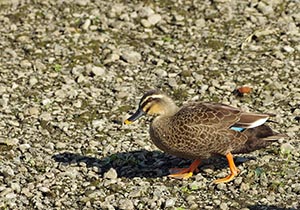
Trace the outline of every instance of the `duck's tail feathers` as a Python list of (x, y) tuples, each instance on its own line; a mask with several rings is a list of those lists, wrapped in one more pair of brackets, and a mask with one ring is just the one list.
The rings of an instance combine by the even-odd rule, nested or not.
[(242, 133), (247, 136), (248, 139), (244, 144), (239, 146), (239, 147), (234, 149), (233, 153), (248, 153), (265, 147), (269, 145), (273, 142), (276, 141), (281, 138), (288, 137), (284, 134), (281, 134), (274, 131), (268, 126), (266, 125), (260, 125), (260, 126), (248, 129), (247, 129)]

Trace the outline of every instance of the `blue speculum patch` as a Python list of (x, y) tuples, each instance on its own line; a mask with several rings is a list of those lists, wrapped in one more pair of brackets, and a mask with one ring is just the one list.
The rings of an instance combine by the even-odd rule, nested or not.
[(240, 132), (243, 132), (241, 131), (245, 130), (245, 128), (237, 127), (231, 127), (230, 129)]

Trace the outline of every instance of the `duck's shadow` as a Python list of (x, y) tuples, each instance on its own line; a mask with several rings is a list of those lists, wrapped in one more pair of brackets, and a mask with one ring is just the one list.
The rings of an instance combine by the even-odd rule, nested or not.
[[(116, 153), (104, 158), (100, 159), (93, 157), (83, 155), (69, 152), (65, 152), (54, 155), (52, 157), (55, 161), (64, 164), (76, 164), (85, 163), (87, 167), (97, 167), (100, 175), (102, 175), (106, 172), (111, 168), (113, 168), (117, 171), (118, 177), (127, 177), (125, 178), (141, 177), (152, 178), (165, 176), (169, 174), (169, 169), (172, 168), (184, 167), (188, 167), (191, 161), (175, 157), (159, 151), (155, 151), (137, 150), (138, 151)], [(208, 160), (204, 160), (200, 167), (200, 172), (202, 168), (212, 167), (216, 170), (228, 167), (227, 162), (225, 158), (212, 158)], [(245, 162), (253, 158), (241, 158), (241, 160), (236, 160), (237, 165), (242, 162)]]

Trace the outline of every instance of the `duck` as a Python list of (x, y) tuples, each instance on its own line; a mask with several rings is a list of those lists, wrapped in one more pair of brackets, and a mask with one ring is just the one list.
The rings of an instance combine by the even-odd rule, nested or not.
[(124, 124), (129, 125), (143, 116), (148, 115), (154, 115), (155, 116), (150, 125), (149, 131), (151, 140), (161, 150), (167, 153), (182, 158), (194, 160), (188, 168), (179, 168), (173, 169), (169, 177), (180, 179), (187, 179), (193, 175), (193, 173), (198, 171), (198, 167), (203, 159), (207, 159), (213, 156), (225, 156), (228, 162), (230, 174), (224, 178), (216, 179), (213, 183), (217, 184), (230, 182), (241, 172), (235, 164), (233, 154), (248, 153), (265, 147), (284, 136), (274, 131), (266, 124), (268, 120), (272, 115), (270, 114), (265, 114), (246, 112), (234, 107), (220, 103), (208, 102), (188, 102), (179, 108), (171, 98), (160, 90), (150, 90), (145, 93), (140, 100), (138, 107), (135, 113), (125, 120)]

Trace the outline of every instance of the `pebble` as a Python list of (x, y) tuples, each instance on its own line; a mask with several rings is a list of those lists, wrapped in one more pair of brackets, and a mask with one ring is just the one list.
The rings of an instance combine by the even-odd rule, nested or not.
[(161, 69), (156, 69), (155, 72), (156, 75), (161, 78), (162, 77), (166, 77), (168, 74), (165, 70)]
[(153, 14), (147, 17), (149, 18), (147, 19), (150, 25), (155, 25), (160, 22), (162, 18), (161, 17), (159, 14)]
[(292, 184), (292, 186), (291, 186), (294, 192), (299, 193), (300, 191), (300, 183), (295, 183), (297, 184)]
[(240, 187), (240, 191), (243, 192), (245, 192), (249, 190), (250, 188), (249, 184), (247, 183), (241, 183)]
[(243, 179), (242, 177), (237, 177), (234, 181), (234, 182), (236, 185), (240, 185), (242, 183)]
[(178, 86), (176, 79), (172, 77), (173, 78), (168, 78), (168, 83), (172, 88), (173, 86), (173, 88)]
[(104, 174), (104, 178), (107, 179), (116, 179), (118, 175), (115, 169), (111, 168), (105, 173)]
[(280, 148), (280, 152), (283, 154), (290, 154), (294, 149), (294, 147), (289, 143), (285, 143), (281, 145)]
[(133, 210), (134, 208), (134, 206), (131, 200), (127, 199), (120, 199), (119, 204), (119, 208), (122, 210)]
[(83, 74), (79, 74), (79, 76), (77, 78), (77, 83), (80, 83), (78, 84), (83, 83), (87, 80), (86, 79), (85, 76)]
[(43, 112), (43, 114), (42, 112), (39, 118), (42, 120), (47, 121), (51, 121), (52, 119), (52, 118), (51, 114), (47, 112)]
[(187, 201), (190, 202), (195, 200), (197, 198), (193, 195), (188, 195), (186, 198)]
[(9, 193), (5, 195), (6, 199), (13, 199), (17, 197), (17, 195), (16, 194), (12, 192), (13, 193)]
[(36, 60), (35, 63), (35, 68), (38, 70), (42, 71), (46, 69), (45, 63), (44, 65), (40, 60)]
[(66, 148), (67, 144), (66, 146), (66, 143), (61, 142), (57, 142), (55, 147), (58, 149), (62, 149)]
[[(295, 1), (289, 1), (283, 6), (274, 0), (234, 2), (226, 0), (206, 1), (174, 1), (170, 4), (159, 1), (136, 2), (130, 1), (65, 1), (7, 1), (1, 3), (1, 7), (0, 70), (0, 209), (135, 209), (239, 209), (248, 210), (258, 205), (263, 207), (276, 206), (288, 209), (299, 209), (299, 120), (299, 104), (300, 94), (298, 76), (300, 72), (298, 55), (300, 51), (299, 36), (300, 5)], [(209, 159), (199, 167), (200, 172), (186, 180), (174, 180), (166, 176), (170, 167), (183, 167), (191, 162), (163, 153), (150, 140), (148, 129), (153, 117), (143, 117), (128, 127), (117, 123), (122, 116), (134, 113), (144, 90), (154, 88), (161, 89), (169, 95), (176, 95), (176, 104), (180, 105), (187, 101), (210, 101), (226, 103), (252, 112), (277, 114), (272, 120), (278, 122), (267, 124), (276, 131), (287, 134), (289, 137), (260, 150), (247, 154), (235, 155), (248, 159), (237, 165), (242, 172), (230, 183), (214, 185), (211, 181), (228, 175), (229, 170), (224, 158)], [(231, 93), (234, 89), (244, 85), (252, 86), (254, 91), (242, 98)], [(184, 92), (184, 99), (179, 97), (178, 90)]]
[(223, 203), (220, 204), (220, 209), (223, 210), (228, 210), (229, 208), (227, 204), (223, 202)]
[(43, 186), (38, 189), (42, 192), (45, 193), (51, 192), (49, 191), (51, 190), (47, 187)]
[(0, 167), (1, 172), (4, 176), (5, 177), (11, 177), (15, 175), (14, 171), (10, 166), (6, 166), (1, 168)]
[(42, 105), (45, 106), (49, 105), (51, 103), (51, 99), (47, 98), (42, 100)]
[(35, 77), (30, 77), (29, 81), (29, 85), (32, 86), (33, 86), (38, 83), (38, 79)]
[(87, 19), (81, 27), (83, 30), (89, 30), (89, 28), (91, 24), (91, 20), (89, 19)]
[(30, 144), (24, 143), (26, 144), (21, 144), (19, 147), (20, 150), (24, 153), (25, 152), (30, 148), (31, 148)]
[(21, 191), (21, 187), (19, 183), (15, 182), (14, 182), (10, 183), (10, 185), (11, 189), (17, 193), (19, 193)]
[(127, 50), (123, 50), (121, 55), (122, 59), (123, 59), (127, 62), (133, 64), (134, 64), (138, 63), (141, 59), (142, 58), (140, 53), (139, 53), (135, 51)]
[(217, 189), (222, 190), (226, 190), (227, 188), (225, 183), (221, 183), (217, 185)]
[(165, 203), (165, 208), (173, 207), (174, 206), (176, 202), (176, 198), (170, 198), (172, 199), (167, 199)]
[(258, 10), (261, 11), (264, 15), (268, 15), (274, 13), (274, 11), (271, 5), (267, 5), (263, 2), (259, 2), (257, 6)]
[(104, 61), (103, 60), (104, 66), (106, 64), (115, 62), (119, 60), (120, 59), (120, 55), (116, 53), (112, 53), (108, 55)]
[(148, 28), (152, 26), (152, 24), (146, 19), (141, 19), (141, 23), (143, 27)]
[(93, 120), (92, 122), (92, 126), (95, 128), (100, 128), (98, 127), (104, 128), (105, 124), (105, 121), (101, 119), (102, 120)]
[(90, 0), (84, 0), (86, 1), (79, 0), (75, 0), (74, 3), (80, 6), (85, 6), (89, 4), (90, 4)]
[(285, 46), (284, 45), (283, 50), (289, 53), (292, 53), (296, 50), (290, 46)]
[(195, 25), (200, 28), (201, 28), (205, 27), (206, 23), (205, 19), (201, 18), (199, 20), (198, 18), (195, 22)]
[(20, 141), (16, 138), (10, 138), (6, 139), (3, 143), (4, 143), (9, 146), (16, 146), (19, 142)]
[(103, 76), (106, 72), (104, 68), (96, 66), (94, 66), (93, 65), (92, 70), (93, 75), (98, 76)]
[(25, 114), (31, 116), (37, 116), (39, 113), (39, 109), (36, 107), (31, 107), (25, 110)]
[(29, 37), (25, 35), (22, 35), (18, 37), (17, 40), (17, 41), (22, 43), (25, 44), (30, 42), (30, 38)]
[(152, 8), (148, 7), (141, 7), (143, 8), (139, 9), (138, 13), (140, 17), (145, 18), (143, 17), (148, 17), (154, 14), (155, 13)]
[(23, 68), (28, 69), (32, 67), (32, 63), (27, 60), (23, 60), (20, 62), (20, 66)]
[(189, 184), (189, 188), (192, 190), (196, 190), (201, 189), (205, 187), (205, 183), (204, 185), (203, 181), (194, 181), (190, 183)]

